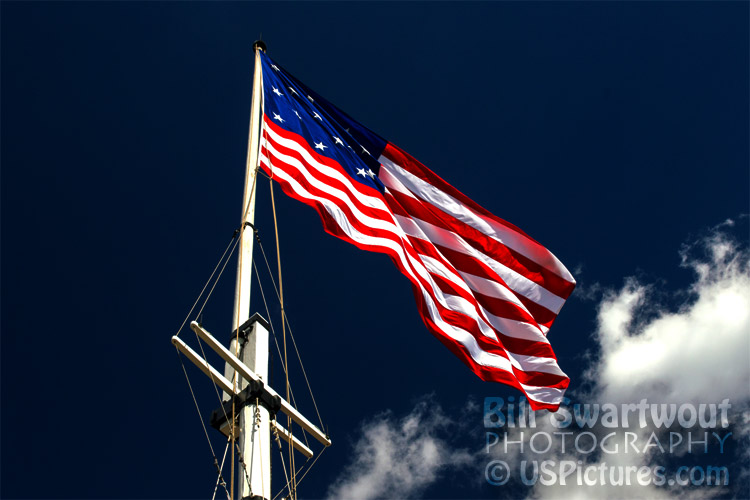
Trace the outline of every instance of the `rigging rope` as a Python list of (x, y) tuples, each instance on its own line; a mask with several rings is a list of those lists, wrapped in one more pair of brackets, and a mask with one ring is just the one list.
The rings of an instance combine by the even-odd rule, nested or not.
[[(288, 326), (296, 354), (298, 359), (322, 429), (323, 425), (321, 416), (285, 310), (283, 300), (283, 285), (281, 271), (279, 238), (272, 177), (268, 177), (271, 185), (271, 198), (274, 220), (279, 278), (279, 284), (277, 288), (266, 254), (259, 237), (257, 229), (251, 224), (244, 221), (249, 211), (255, 192), (256, 175), (253, 179), (250, 197), (243, 213), (243, 225), (234, 234), (176, 334), (179, 335), (209, 286), (214, 281), (195, 318), (200, 317), (233, 254), (236, 250), (248, 225), (252, 228), (262, 252), (276, 294), (281, 306), (283, 344), (284, 350), (282, 367), (285, 375), (287, 399), (297, 406), (289, 381), (288, 362), (286, 343), (286, 327)], [(251, 484), (240, 448), (234, 435), (236, 414), (235, 401), (232, 397), (232, 420), (224, 410), (223, 401), (217, 384), (212, 373), (210, 377), (226, 421), (230, 426), (228, 441), (234, 441), (235, 445), (232, 449), (232, 494), (228, 491), (222, 473), (229, 443), (225, 449), (221, 467), (219, 465), (186, 370), (180, 353), (177, 349), (178, 356), (184, 373), (217, 469), (218, 476), (214, 491), (213, 499), (220, 483), (231, 500), (234, 484), (234, 454), (236, 446), (245, 478), (249, 488)], [(291, 498), (296, 498), (297, 477), (309, 461), (305, 462), (299, 470), (295, 470), (293, 447), (290, 441), (289, 446), (289, 458), (292, 475), (290, 480), (282, 455), (282, 464)], [(251, 260), (260, 286), (265, 308), (270, 320), (270, 314), (257, 267)], [(235, 392), (238, 388), (239, 377), (235, 370), (232, 382)], [(271, 329), (274, 335), (274, 340), (278, 353), (282, 357), (278, 341), (271, 322)], [(208, 363), (205, 351), (196, 333), (203, 360)], [(237, 329), (236, 354), (239, 358), (239, 329)], [(242, 253), (240, 253), (238, 266), (241, 273), (242, 265)], [(289, 433), (292, 433), (292, 420), (288, 418)], [(259, 413), (256, 400), (256, 419)], [(307, 435), (303, 432), (303, 437), (307, 444)], [(260, 172), (258, 165), (254, 173)], [(274, 432), (277, 439), (279, 434)], [(239, 325), (239, 316), (236, 321)]]
[[(210, 276), (177, 332), (176, 337), (180, 334), (185, 325), (220, 266), (221, 270), (215, 280), (200, 309), (196, 315), (196, 319), (201, 315), (236, 248), (240, 240), (237, 237), (245, 227), (244, 223), (242, 228), (236, 230)], [(214, 495), (220, 483), (227, 494), (227, 498), (231, 500), (231, 496), (228, 490), (222, 473), (226, 455), (226, 448), (221, 467), (219, 466), (198, 405), (195, 395), (182, 359), (181, 353), (176, 349), (184, 373), (205, 434), (208, 441), (218, 474)], [(210, 378), (226, 421), (230, 426), (229, 441), (234, 440), (234, 426), (231, 422), (223, 406), (223, 401), (213, 374), (209, 373)], [(241, 450), (236, 444), (239, 460), (243, 467), (244, 475), (249, 488), (250, 486), (250, 479), (245, 467)], [(208, 363), (206, 354), (202, 344), (196, 332), (196, 337), (204, 362)], [(231, 453), (234, 455), (234, 446)]]
[[(250, 225), (253, 230), (265, 261), (273, 287), (277, 297), (281, 303), (283, 290), (277, 287), (268, 259), (256, 228), (252, 225), (246, 223), (241, 228), (237, 229), (196, 300), (177, 333), (179, 334), (216, 274), (217, 270), (221, 269), (196, 315), (196, 319), (201, 315), (232, 256), (236, 250), (240, 240), (237, 236), (246, 226)], [(280, 357), (284, 357), (283, 369), (288, 387), (288, 397), (296, 409), (297, 405), (291, 385), (288, 380), (289, 376), (287, 369), (288, 365), (288, 359), (282, 355), (278, 340), (276, 335), (259, 272), (256, 263), (252, 263), (273, 336), (276, 349)], [(219, 466), (202, 417), (179, 350), (177, 350), (178, 355), (195, 405), (205, 434), (209, 443), (217, 471), (217, 481), (214, 491), (213, 499), (220, 483), (224, 489), (229, 499), (231, 494), (227, 489), (222, 473), (229, 444), (225, 449), (221, 466)], [(303, 375), (322, 429), (324, 427), (322, 419), (303, 363), (293, 333), (286, 310), (282, 308), (282, 326), (285, 332), (284, 324), (288, 328)], [(307, 470), (297, 482), (296, 477), (303, 471), (309, 462), (309, 458), (294, 474), (290, 480), (282, 454), (282, 465), (287, 484), (283, 489), (291, 487), (290, 489), (296, 497), (296, 489), (299, 483), (306, 476)], [(239, 461), (249, 488), (251, 487), (251, 481), (244, 461), (242, 452), (236, 440), (232, 455), (236, 449), (239, 457)], [(229, 424), (230, 418), (224, 410), (222, 397), (213, 374), (209, 375), (227, 423)], [(196, 336), (203, 360), (207, 363), (207, 357), (200, 338)], [(229, 440), (233, 440), (234, 426), (231, 424)], [(306, 433), (302, 432), (302, 436), (308, 446), (309, 444)], [(317, 461), (320, 455), (318, 455), (308, 469)], [(278, 440), (278, 435), (274, 430), (274, 434)], [(279, 249), (277, 240), (277, 253)], [(291, 464), (295, 465), (292, 458)]]
[[(285, 368), (286, 396), (288, 402), (290, 399), (290, 391), (286, 337), (286, 332), (284, 314), (283, 284), (281, 264), (279, 236), (273, 186), (273, 181), (269, 179), (273, 217), (275, 233), (279, 286), (279, 296), (282, 324), (283, 354), (283, 364)], [(294, 453), (292, 441), (290, 438), (289, 443), (289, 455), (290, 473), (292, 476), (292, 484), (290, 490), (290, 497), (294, 500), (296, 497), (296, 489), (294, 485), (295, 472)], [(287, 419), (288, 425), (288, 431), (292, 436), (292, 420), (290, 415)]]
[[(219, 392), (217, 383), (212, 372), (209, 371), (209, 375), (219, 402), (219, 405), (224, 415), (225, 420), (229, 426), (229, 438), (235, 441), (235, 426), (234, 403), (235, 399), (233, 394), (231, 395), (233, 410), (233, 417), (231, 422), (223, 406), (223, 400)], [(196, 317), (200, 317), (201, 314), (211, 296), (229, 261), (242, 238), (237, 238), (231, 251), (213, 285)], [(198, 336), (197, 332), (194, 332), (202, 355), (203, 361), (208, 364), (207, 357), (203, 345)], [(233, 490), (234, 476), (234, 447), (232, 447), (232, 458), (231, 471), (232, 488)], [(238, 234), (241, 234), (245, 227), (244, 223), (239, 230), (235, 231), (233, 238), (236, 238)], [(237, 388), (233, 380), (233, 388), (237, 393)], [(239, 460), (242, 461), (242, 454), (239, 454)]]
[[(212, 279), (214, 275), (224, 259), (232, 244), (236, 237), (236, 232), (230, 240), (224, 252), (219, 260), (210, 276), (190, 310), (183, 321), (175, 336), (179, 336), (186, 323), (202, 296)], [(216, 278), (218, 282), (220, 276)], [(231, 258), (231, 253), (229, 257)], [(206, 300), (208, 300), (208, 296)], [(205, 301), (204, 304), (205, 307)]]
[[(300, 474), (304, 469), (306, 474), (303, 474), (297, 482), (298, 487), (307, 474), (313, 467), (317, 461), (327, 449), (325, 446), (308, 467), (307, 464), (310, 460), (309, 458), (296, 473), (295, 476)], [(274, 500), (286, 490), (289, 489), (290, 484), (288, 480), (286, 485), (271, 499)], [(307, 468), (305, 471), (305, 466)]]
[[(256, 264), (253, 262), (254, 269), (261, 293), (262, 298), (267, 315), (269, 318), (271, 317), (265, 295)], [(274, 342), (280, 359), (283, 358), (275, 330), (273, 325), (273, 321), (269, 319), (269, 324)], [(293, 390), (290, 385), (290, 390), (291, 402), (294, 407), (298, 408)], [(306, 433), (303, 432), (302, 435), (309, 448), (309, 444)], [(286, 375), (286, 369), (282, 363), (282, 369)], [(311, 392), (311, 397), (314, 397)]]
[[(224, 416), (225, 420), (230, 427), (229, 435), (229, 439), (235, 441), (235, 447), (232, 447), (232, 456), (234, 456), (234, 450), (236, 446), (238, 457), (238, 462), (242, 467), (247, 484), (249, 489), (251, 489), (251, 483), (250, 478), (245, 467), (244, 458), (242, 452), (237, 444), (237, 440), (234, 439), (234, 431), (235, 429), (234, 420), (230, 421), (228, 414), (224, 408), (222, 399), (215, 379), (212, 373), (210, 371), (209, 376), (212, 382), (221, 409)], [(196, 332), (196, 337), (198, 341), (204, 361), (208, 363), (205, 352), (199, 338)], [(231, 396), (233, 401), (235, 397)], [(204, 430), (205, 432), (205, 425)]]
[[(286, 467), (283, 454), (283, 448), (281, 443), (276, 425), (273, 425), (272, 428), (273, 435), (278, 447), (281, 459), (282, 466), (286, 482), (289, 483), (289, 478)], [(276, 422), (276, 418), (274, 418), (273, 422)]]
[[(238, 237), (235, 242), (229, 255), (225, 261), (218, 276), (216, 278), (200, 309), (196, 315), (196, 319), (199, 318), (212, 294), (227, 265), (238, 245), (240, 240)], [(235, 235), (238, 233), (235, 231)], [(234, 235), (233, 238), (236, 238)]]
[[(217, 270), (221, 269), (196, 315), (196, 319), (201, 315), (232, 256), (236, 250), (240, 240), (236, 238), (242, 229), (237, 229), (199, 295), (182, 324), (177, 333), (181, 333), (182, 329), (197, 305), (216, 274)], [(318, 410), (316, 402), (293, 335), (287, 314), (284, 310), (283, 316), (286, 320), (286, 324), (289, 328), (292, 339), (298, 359), (303, 372), (304, 377), (319, 419), (321, 423), (321, 429), (323, 426), (322, 419)], [(281, 297), (270, 269), (269, 263), (256, 228), (250, 225), (254, 231), (256, 239), (261, 247), (266, 265), (277, 297)], [(230, 425), (230, 419), (222, 404), (223, 402), (220, 391), (212, 372), (209, 376), (211, 380), (226, 422)], [(214, 497), (219, 484), (224, 488), (229, 497), (229, 491), (226, 491), (226, 481), (223, 480), (222, 472), (226, 457), (227, 448), (225, 448), (225, 453), (223, 458), (221, 467), (218, 467), (218, 460), (215, 460), (218, 471), (217, 483), (215, 487)], [(256, 263), (253, 261), (253, 267), (259, 286), (268, 318), (272, 318), (271, 317), (262, 283)], [(237, 444), (234, 445), (239, 457), (239, 462), (243, 470), (243, 474), (248, 485), (250, 488), (251, 481), (245, 465), (242, 452)], [(199, 414), (204, 431), (210, 446), (211, 443), (194, 394), (188, 378), (186, 378), (195, 404)], [(270, 326), (274, 337), (274, 342), (279, 356), (282, 357), (280, 346), (273, 325), (273, 321), (269, 319)], [(196, 332), (196, 339), (198, 343), (203, 360), (208, 364), (207, 356), (199, 337)], [(289, 386), (289, 393), (291, 400), (296, 409), (297, 402), (290, 384)], [(286, 464), (282, 460), (282, 464), (284, 471), (286, 480), (289, 481), (288, 473), (286, 470)], [(287, 370), (288, 360), (287, 363), (282, 365), (286, 377), (288, 378)], [(187, 376), (181, 356), (178, 349), (178, 353), (185, 375)], [(308, 446), (309, 444), (306, 433), (302, 432), (302, 436)], [(234, 426), (230, 426), (230, 441), (233, 436)], [(215, 453), (211, 448), (212, 454)]]
[[(259, 398), (256, 397), (255, 405), (254, 420), (254, 433), (259, 432), (261, 423), (261, 415), (259, 407)], [(263, 453), (260, 453), (259, 462), (260, 466), (261, 482), (261, 496), (265, 497), (264, 475), (263, 472)], [(269, 415), (269, 428), (270, 426), (270, 413)], [(263, 441), (259, 435), (258, 440)], [(269, 457), (270, 455), (270, 449), (269, 451)], [(269, 446), (270, 448), (270, 441)], [(270, 484), (269, 487), (270, 490)]]
[[(226, 492), (226, 483), (221, 475), (225, 461), (228, 449), (231, 443), (231, 439), (228, 439), (227, 442), (220, 467), (219, 468), (219, 473), (213, 493), (211, 500), (215, 500), (215, 499), (219, 484), (222, 484)], [(233, 500), (229, 498), (229, 493), (227, 490), (227, 500)]]
[[(235, 447), (239, 456), (238, 460), (243, 470), (245, 479), (248, 486), (248, 490), (252, 490), (250, 477), (247, 471), (245, 463), (242, 455), (242, 451), (240, 450), (239, 445), (236, 441), (235, 443)], [(252, 461), (252, 456), (251, 459)]]
[[(285, 310), (283, 310), (283, 320), (286, 320), (286, 326), (288, 327), (293, 346), (295, 350), (309, 392), (322, 429), (324, 426), (309, 380), (296, 343), (292, 328)], [(271, 271), (269, 262), (259, 237), (257, 240), (266, 264), (277, 298), (280, 300), (280, 295)], [(259, 276), (258, 279), (260, 281)]]
[(188, 386), (194, 403), (205, 435), (217, 470), (220, 481), (223, 486), (228, 498), (231, 500), (231, 496), (226, 487), (226, 483), (223, 478), (222, 473), (222, 468), (218, 466), (218, 461), (216, 456), (209, 436), (196, 398), (185, 367), (182, 359), (182, 355), (176, 347), (177, 355), (182, 367), (183, 372), (185, 375)]

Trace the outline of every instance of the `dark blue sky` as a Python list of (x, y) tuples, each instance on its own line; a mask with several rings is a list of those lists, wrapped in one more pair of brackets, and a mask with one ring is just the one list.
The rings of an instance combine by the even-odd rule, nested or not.
[[(659, 279), (666, 289), (685, 287), (691, 273), (677, 267), (679, 246), (692, 235), (748, 210), (748, 2), (361, 3), (175, 3), (5, 2), (1, 3), (1, 206), (2, 498), (205, 498), (213, 488), (212, 460), (170, 341), (239, 223), (252, 81), (252, 43), (262, 33), (270, 55), (298, 78), (376, 132), (401, 147), (495, 214), (517, 225), (554, 252), (582, 285), (621, 286), (624, 277), (637, 273)], [(388, 409), (404, 414), (426, 393), (447, 410), (458, 412), (469, 398), (515, 394), (514, 390), (482, 382), (425, 331), (408, 284), (385, 256), (368, 254), (323, 233), (315, 211), (284, 197), (276, 188), (286, 305), (318, 402), (334, 443), (301, 489), (306, 496), (320, 498), (348, 461), (360, 422)], [(548, 336), (574, 391), (581, 378), (594, 321), (594, 304), (573, 293)], [(222, 340), (229, 334), (235, 268), (231, 265), (205, 311), (203, 323)], [(469, 478), (464, 486), (447, 479), (426, 493), (434, 497), (497, 496), (497, 490), (480, 489), (481, 479)], [(260, 178), (257, 225), (267, 253), (275, 253), (267, 180)], [(205, 413), (215, 408), (215, 395), (197, 370), (190, 371)], [(476, 411), (477, 433), (460, 445), (482, 447), (481, 413)], [(739, 237), (748, 241), (746, 218)]]

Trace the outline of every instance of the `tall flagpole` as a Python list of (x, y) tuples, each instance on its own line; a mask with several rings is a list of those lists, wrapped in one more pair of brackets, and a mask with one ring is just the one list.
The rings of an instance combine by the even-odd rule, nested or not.
[[(232, 325), (233, 331), (228, 350), (195, 320), (189, 327), (225, 361), (224, 376), (176, 335), (171, 338), (174, 346), (225, 392), (223, 405), (211, 415), (211, 425), (230, 437), (232, 447), (231, 458), (230, 500), (271, 500), (271, 427), (278, 443), (280, 438), (289, 442), (290, 462), (293, 466), (293, 449), (310, 459), (314, 451), (292, 434), (292, 421), (325, 446), (331, 446), (330, 438), (289, 403), (290, 394), (287, 380), (287, 399), (283, 398), (267, 384), (269, 376), (269, 323), (258, 314), (250, 315), (250, 293), (253, 270), (253, 252), (256, 178), (259, 156), (263, 99), (261, 52), (267, 50), (263, 41), (256, 41), (253, 46), (255, 56), (251, 111), (239, 245), (239, 253)], [(292, 467), (288, 486), (290, 496), (296, 498), (296, 481)], [(281, 410), (289, 419), (287, 430), (276, 421), (275, 416)], [(239, 494), (235, 495), (235, 481), (239, 481)], [(236, 462), (240, 465), (239, 473), (235, 476)], [(235, 449), (240, 451), (239, 460), (235, 457)]]
[[(249, 332), (245, 332), (245, 339), (239, 329), (250, 317), (250, 296), (254, 231), (256, 172), (259, 148), (262, 99), (262, 72), (260, 51), (266, 48), (262, 41), (256, 41), (253, 46), (255, 56), (250, 125), (246, 163), (246, 172), (242, 211), (242, 223), (240, 236), (238, 265), (232, 325), (233, 336), (229, 349), (263, 380), (268, 381), (268, 330), (257, 321)], [(253, 402), (240, 409), (233, 402), (231, 419), (234, 423), (239, 412), (239, 430), (230, 425), (231, 431), (241, 451), (239, 477), (241, 483), (240, 498), (261, 498), (270, 499), (271, 485), (270, 462), (270, 426), (268, 409)], [(227, 363), (224, 370), (237, 392), (245, 388), (247, 382), (238, 376)], [(235, 461), (234, 456), (235, 446), (233, 442), (231, 468), (231, 498), (235, 500)]]

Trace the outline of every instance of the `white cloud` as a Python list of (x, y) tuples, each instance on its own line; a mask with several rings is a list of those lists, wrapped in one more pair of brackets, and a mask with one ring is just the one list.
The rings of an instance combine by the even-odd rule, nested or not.
[(439, 406), (428, 398), (419, 402), (409, 415), (397, 419), (388, 411), (363, 424), (361, 428), (361, 435), (355, 444), (351, 462), (329, 489), (327, 497), (336, 499), (407, 498), (417, 496), (438, 479), (441, 472), (449, 468), (454, 469), (469, 466), (474, 460), (465, 449), (453, 449), (449, 442), (451, 430), (458, 427), (458, 423), (446, 416)]
[[(596, 403), (637, 403), (645, 398), (650, 403), (718, 403), (725, 399), (731, 400), (734, 420), (734, 442), (739, 450), (734, 458), (723, 456), (721, 465), (731, 466), (733, 459), (747, 464), (747, 444), (750, 434), (747, 424), (750, 397), (750, 254), (724, 231), (735, 224), (730, 219), (716, 227), (705, 237), (680, 249), (681, 266), (694, 272), (694, 280), (687, 290), (665, 293), (657, 283), (645, 283), (629, 277), (621, 289), (605, 291), (597, 310), (597, 326), (594, 336), (598, 348), (593, 355), (594, 361), (585, 374), (590, 389), (576, 396), (577, 401)], [(605, 497), (704, 498), (728, 492), (716, 487), (693, 488), (667, 484), (662, 487), (634, 485), (629, 487), (600, 484), (579, 486), (575, 484), (564, 486), (557, 484), (545, 486), (538, 483), (528, 493), (533, 498), (601, 498)], [(580, 461), (580, 467), (605, 463), (609, 466), (636, 467), (660, 465), (675, 459), (686, 459), (686, 449), (666, 456), (653, 447), (648, 453), (596, 453), (588, 454), (569, 446), (565, 453), (558, 447), (543, 457), (515, 453), (504, 456), (517, 468), (523, 459), (544, 459)], [(664, 441), (667, 431), (647, 427), (629, 427), (642, 446), (653, 432)], [(537, 432), (558, 432), (543, 418)], [(747, 480), (749, 470), (741, 470), (734, 483)], [(599, 439), (612, 429), (584, 429), (594, 432)], [(509, 429), (508, 441), (518, 439), (519, 429)], [(583, 431), (576, 425), (565, 430), (574, 432), (572, 439)], [(670, 307), (657, 297), (673, 302)]]
[[(656, 285), (644, 285), (631, 278), (620, 291), (607, 293), (599, 306), (597, 337), (600, 349), (599, 363), (588, 373), (595, 384), (596, 396), (605, 402), (637, 401), (645, 397), (652, 401), (691, 403), (722, 401), (725, 397), (738, 402), (748, 401), (750, 377), (750, 264), (747, 249), (741, 249), (727, 234), (717, 229), (699, 242), (685, 247), (681, 250), (682, 266), (694, 270), (696, 278), (680, 306), (670, 310), (651, 301)], [(639, 314), (646, 309), (650, 312), (644, 320), (639, 320)], [(703, 252), (706, 257), (700, 258), (694, 254)]]

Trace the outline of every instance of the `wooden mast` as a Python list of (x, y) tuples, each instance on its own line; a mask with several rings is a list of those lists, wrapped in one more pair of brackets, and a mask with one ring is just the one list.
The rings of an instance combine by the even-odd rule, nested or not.
[[(254, 67), (251, 111), (242, 212), (237, 275), (232, 324), (233, 337), (229, 349), (264, 381), (268, 381), (268, 330), (256, 322), (245, 340), (241, 338), (240, 328), (250, 317), (250, 296), (254, 233), (256, 170), (258, 162), (262, 100), (262, 69), (260, 51), (266, 49), (263, 41), (256, 41), (253, 46), (254, 52)], [(257, 497), (270, 499), (271, 495), (269, 412), (266, 408), (253, 402), (239, 410), (240, 423), (237, 437), (244, 465), (239, 472), (242, 486), (240, 498)], [(247, 382), (239, 377), (228, 363), (225, 369), (237, 393), (243, 389)], [(231, 467), (231, 496), (234, 500), (235, 472), (234, 444), (233, 444)], [(232, 423), (236, 419), (238, 408), (232, 403)]]

